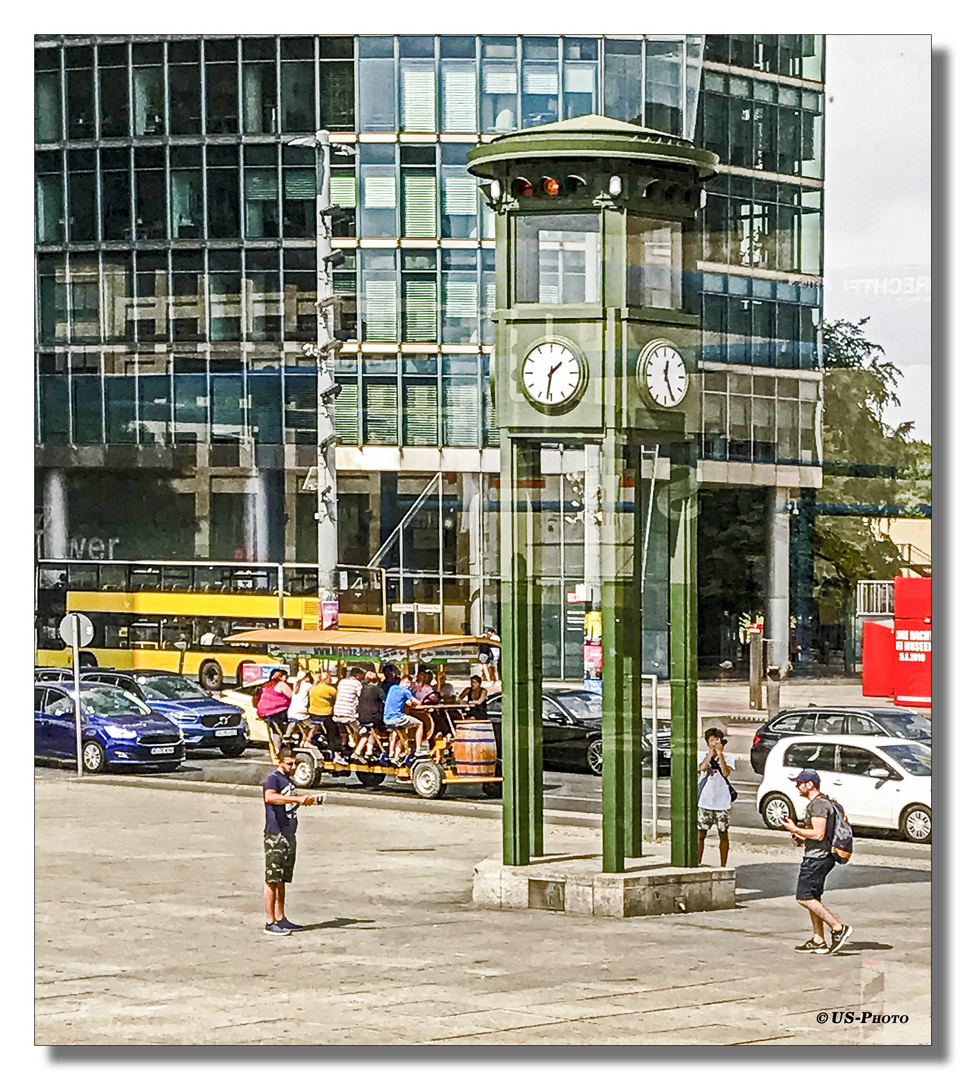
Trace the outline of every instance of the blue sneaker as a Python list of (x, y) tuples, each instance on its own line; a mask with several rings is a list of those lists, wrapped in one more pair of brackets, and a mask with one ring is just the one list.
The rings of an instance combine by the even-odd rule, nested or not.
[(303, 925), (294, 923), (284, 918), (277, 921), (276, 925), (290, 932), (299, 931), (304, 929)]
[(392, 760), (388, 754), (384, 752), (380, 756), (377, 762), (380, 766), (392, 766)]
[(293, 931), (279, 922), (275, 922), (270, 924), (265, 924), (264, 933), (271, 936), (287, 936)]

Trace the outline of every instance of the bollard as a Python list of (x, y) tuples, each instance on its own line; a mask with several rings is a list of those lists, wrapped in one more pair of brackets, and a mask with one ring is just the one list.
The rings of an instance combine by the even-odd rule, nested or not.
[(780, 687), (781, 669), (777, 666), (769, 666), (767, 669), (766, 684), (766, 703), (769, 720), (780, 711)]

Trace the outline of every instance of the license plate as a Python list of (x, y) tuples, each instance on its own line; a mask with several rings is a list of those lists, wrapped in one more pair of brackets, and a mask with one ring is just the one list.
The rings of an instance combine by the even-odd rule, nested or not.
[(227, 737), (234, 736), (238, 733), (233, 729), (219, 729), (215, 731), (215, 737)]
[(175, 750), (174, 746), (159, 746), (151, 748), (151, 754), (156, 755), (163, 755), (174, 754)]

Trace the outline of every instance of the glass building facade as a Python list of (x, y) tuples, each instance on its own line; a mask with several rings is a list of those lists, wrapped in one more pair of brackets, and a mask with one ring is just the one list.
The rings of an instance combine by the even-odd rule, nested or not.
[[(439, 604), (438, 629), (458, 631), (497, 625), (496, 440), (489, 394), (494, 296), (494, 219), (465, 163), (467, 149), (486, 136), (595, 112), (695, 140), (723, 160), (700, 217), (701, 253), (694, 290), (703, 321), (703, 483), (762, 485), (781, 492), (820, 484), (819, 447), (824, 67), (822, 38), (804, 35), (612, 37), (504, 36), (117, 36), (38, 36), (35, 41), (36, 281), (35, 340), (37, 501), (44, 518), (39, 550), (57, 558), (110, 548), (115, 558), (316, 559), (315, 494), (302, 488), (316, 455), (316, 372), (302, 348), (316, 335), (314, 150), (290, 142), (323, 127), (349, 152), (333, 156), (331, 200), (348, 211), (333, 241), (346, 255), (335, 276), (348, 340), (336, 362), (341, 562), (365, 563), (384, 546), (392, 602)], [(579, 675), (579, 631), (564, 598), (583, 574), (580, 471), (562, 455), (542, 522), (546, 542), (560, 550), (545, 593), (548, 674)], [(129, 499), (104, 499), (110, 487), (141, 502), (132, 515)]]

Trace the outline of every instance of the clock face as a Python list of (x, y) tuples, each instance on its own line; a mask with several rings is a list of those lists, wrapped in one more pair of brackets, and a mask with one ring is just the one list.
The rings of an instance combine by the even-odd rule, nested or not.
[(663, 408), (672, 408), (680, 405), (687, 393), (689, 385), (689, 375), (683, 358), (676, 348), (669, 342), (659, 341), (646, 346), (639, 359), (638, 377), (655, 403)]
[(563, 408), (577, 402), (583, 385), (583, 370), (581, 362), (572, 350), (557, 342), (546, 342), (535, 347), (527, 354), (522, 367), (522, 381), (525, 392), (536, 405), (546, 408)]

